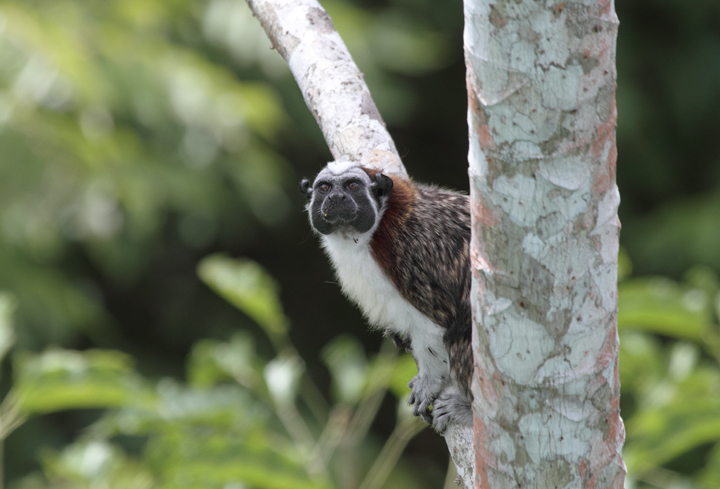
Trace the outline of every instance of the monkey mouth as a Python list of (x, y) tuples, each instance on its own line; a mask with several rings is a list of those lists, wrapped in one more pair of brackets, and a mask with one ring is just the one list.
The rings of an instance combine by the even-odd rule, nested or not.
[(336, 204), (330, 203), (330, 204), (322, 206), (321, 213), (323, 220), (329, 224), (336, 225), (350, 224), (356, 219), (358, 212), (357, 205), (349, 205), (349, 203), (341, 204)]
[(355, 214), (345, 213), (323, 213), (323, 220), (329, 224), (337, 226), (347, 224), (351, 224), (355, 218)]
[(316, 231), (322, 234), (326, 235), (338, 232), (344, 234), (348, 233), (355, 234), (366, 232), (372, 228), (375, 216), (372, 212), (364, 212), (353, 199), (331, 199), (327, 198), (320, 206), (315, 206), (311, 214), (311, 222)]

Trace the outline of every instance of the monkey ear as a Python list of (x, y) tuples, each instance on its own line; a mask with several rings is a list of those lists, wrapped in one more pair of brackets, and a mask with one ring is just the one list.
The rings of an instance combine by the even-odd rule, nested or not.
[(304, 194), (310, 201), (312, 194), (313, 190), (310, 186), (310, 183), (308, 179), (302, 179), (300, 183), (299, 189), (302, 194)]
[(389, 177), (381, 173), (376, 173), (374, 177), (375, 181), (372, 185), (373, 190), (378, 196), (382, 196), (387, 195), (393, 186), (393, 180)]

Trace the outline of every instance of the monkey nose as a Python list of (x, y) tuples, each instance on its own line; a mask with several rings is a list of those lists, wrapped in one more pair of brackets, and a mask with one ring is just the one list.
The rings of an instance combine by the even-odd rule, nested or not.
[(327, 222), (335, 223), (348, 222), (354, 219), (357, 210), (352, 200), (347, 198), (345, 195), (339, 193), (328, 196), (321, 210), (324, 218)]

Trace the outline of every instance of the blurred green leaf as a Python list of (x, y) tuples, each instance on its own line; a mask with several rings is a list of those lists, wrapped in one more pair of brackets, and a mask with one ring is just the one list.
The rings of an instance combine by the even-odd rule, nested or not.
[(394, 364), (391, 379), (389, 386), (390, 391), (402, 402), (407, 402), (407, 399), (410, 393), (410, 388), (408, 387), (408, 383), (417, 373), (417, 366), (412, 356), (408, 353), (404, 353), (398, 357)]
[(323, 350), (321, 354), (323, 360), (328, 367), (332, 376), (333, 383), (332, 385), (333, 393), (337, 401), (344, 403), (353, 404), (359, 401), (365, 389), (369, 368), (363, 347), (356, 338), (348, 336), (340, 336), (331, 341)]
[(619, 304), (618, 325), (620, 329), (636, 329), (661, 334), (675, 338), (699, 341), (703, 338), (711, 324), (711, 313), (709, 299), (703, 290), (684, 287), (668, 279), (656, 277), (650, 278), (626, 280), (618, 286)]
[(685, 282), (691, 287), (700, 289), (706, 292), (709, 297), (715, 297), (720, 290), (720, 279), (715, 271), (705, 266), (694, 266), (685, 273), (684, 278)]
[(157, 486), (153, 476), (144, 463), (129, 457), (117, 446), (103, 440), (80, 441), (70, 445), (59, 452), (53, 451), (45, 454), (43, 458), (43, 465), (48, 478), (56, 483), (62, 481), (63, 487), (90, 489), (98, 487), (105, 487), (115, 489), (149, 489)]
[(188, 376), (191, 384), (200, 387), (209, 387), (223, 380), (231, 379), (248, 388), (252, 389), (258, 385), (261, 379), (259, 372), (264, 366), (256, 356), (254, 342), (249, 332), (241, 331), (234, 335), (229, 342), (221, 342), (214, 340), (202, 340), (194, 346), (188, 365)]
[(118, 435), (147, 436), (148, 440), (143, 457), (158, 483), (153, 487), (192, 487), (225, 488), (238, 484), (272, 488), (297, 487), (325, 487), (310, 481), (304, 467), (304, 455), (283, 436), (273, 432), (268, 409), (235, 384), (226, 384), (207, 389), (188, 388), (177, 382), (165, 380), (157, 385), (158, 402), (143, 409), (130, 408), (109, 413), (95, 426), (93, 433), (114, 437)]
[(631, 276), (632, 271), (632, 263), (628, 255), (626, 250), (621, 246), (618, 255), (618, 266), (617, 277), (618, 283)]
[(130, 357), (118, 351), (92, 350), (81, 352), (66, 350), (50, 350), (40, 354), (21, 353), (16, 356), (14, 363), (14, 387), (21, 412), (38, 414), (68, 409), (114, 407), (145, 404), (154, 400), (140, 379), (132, 369), (132, 361)]
[(720, 487), (720, 443), (717, 443), (709, 454), (705, 468), (700, 471), (698, 479), (700, 487), (704, 489), (715, 489)]
[(620, 349), (620, 381), (625, 391), (642, 390), (655, 384), (665, 375), (666, 362), (658, 340), (650, 335), (632, 331), (625, 331), (621, 334)]
[(178, 430), (188, 429), (192, 431), (225, 433), (229, 437), (244, 437), (256, 432), (267, 433), (267, 421), (270, 415), (268, 408), (250, 397), (246, 391), (233, 384), (222, 385), (207, 389), (188, 388), (176, 382), (165, 379), (158, 384), (155, 403), (138, 408), (131, 405), (118, 410), (108, 412), (94, 427), (93, 432), (108, 437), (123, 435), (130, 436), (151, 437)]
[(303, 361), (294, 350), (285, 350), (273, 360), (268, 363), (264, 370), (264, 375), (267, 387), (274, 400), (278, 405), (283, 406), (293, 403), (297, 394), (301, 378), (305, 370), (305, 366)]
[(633, 438), (628, 441), (625, 460), (629, 470), (646, 470), (651, 467), (660, 466), (678, 456), (698, 446), (709, 443), (717, 443), (720, 438), (720, 398), (698, 398), (690, 399), (684, 398), (663, 407), (662, 410), (651, 409), (634, 416), (628, 424), (628, 430), (634, 431)]
[(258, 264), (249, 260), (232, 259), (223, 254), (216, 254), (203, 259), (198, 266), (198, 274), (202, 280), (223, 297), (257, 322), (265, 331), (271, 339), (284, 338), (288, 330), (288, 320), (284, 315), (278, 295), (278, 286), (272, 277)]
[(148, 456), (151, 466), (155, 468), (164, 482), (158, 487), (165, 488), (223, 488), (248, 485), (252, 487), (275, 489), (310, 488), (327, 488), (329, 484), (312, 481), (307, 475), (299, 457), (291, 457), (270, 447), (261, 433), (250, 437), (229, 436), (225, 433), (207, 433), (185, 430), (174, 430), (152, 440), (148, 448)]
[[(620, 364), (620, 377), (624, 396), (630, 395), (633, 408), (626, 418), (627, 438), (623, 453), (629, 471), (642, 480), (658, 483), (662, 479), (679, 481), (684, 479), (665, 469), (665, 465), (699, 447), (710, 444), (720, 445), (720, 369), (717, 362), (708, 362), (701, 347), (707, 351), (707, 340), (718, 327), (713, 323), (714, 313), (710, 298), (717, 293), (717, 279), (715, 274), (705, 269), (697, 268), (686, 273), (686, 284), (681, 284), (667, 279), (655, 278), (626, 280), (619, 286)], [(648, 333), (656, 333), (678, 339), (667, 344)]]

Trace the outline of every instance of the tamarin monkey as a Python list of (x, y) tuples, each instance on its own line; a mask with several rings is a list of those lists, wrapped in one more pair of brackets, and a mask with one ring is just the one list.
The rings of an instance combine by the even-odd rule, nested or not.
[(312, 229), (320, 235), (323, 248), (331, 260), (344, 293), (357, 304), (370, 322), (412, 353), (419, 372), (409, 383), (411, 393), (408, 401), (413, 407), (413, 413), (432, 425), (436, 431), (443, 433), (450, 423), (472, 424), (470, 381), (472, 373), (470, 283), (470, 215), (469, 198), (459, 193), (419, 184), (407, 179), (387, 176), (375, 169), (365, 168), (355, 162), (330, 162), (311, 183), (306, 179), (301, 182), (301, 190), (308, 198), (307, 208)]

